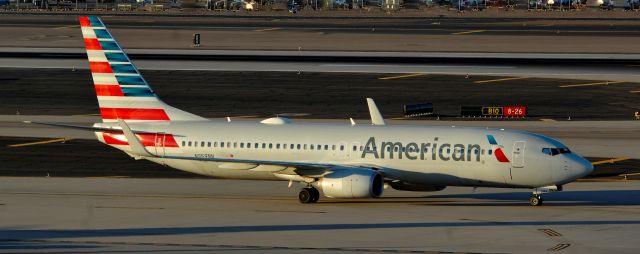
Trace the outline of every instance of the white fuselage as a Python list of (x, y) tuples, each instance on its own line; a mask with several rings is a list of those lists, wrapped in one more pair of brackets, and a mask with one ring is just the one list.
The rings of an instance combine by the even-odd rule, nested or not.
[[(572, 152), (553, 155), (542, 152), (544, 148), (567, 148), (559, 142), (541, 135), (524, 132), (481, 128), (426, 126), (387, 126), (332, 124), (284, 124), (272, 125), (249, 122), (196, 121), (177, 121), (157, 123), (131, 123), (132, 128), (141, 131), (172, 134), (178, 147), (146, 146), (147, 150), (159, 157), (147, 159), (179, 169), (203, 175), (224, 178), (267, 180), (288, 180), (277, 172), (291, 170), (285, 166), (262, 165), (241, 162), (245, 160), (282, 161), (298, 163), (319, 163), (363, 166), (382, 171), (385, 178), (421, 186), (478, 186), (535, 188), (543, 186), (560, 185), (570, 182), (589, 173), (592, 168), (590, 163)], [(231, 160), (226, 162), (191, 160), (195, 158), (223, 158)], [(509, 162), (500, 162), (496, 154), (499, 148)], [(125, 145), (111, 145), (126, 152), (129, 147)], [(488, 135), (492, 136), (496, 143), (491, 145)], [(98, 139), (104, 143), (101, 133), (97, 133)], [(106, 123), (96, 126), (114, 126)]]

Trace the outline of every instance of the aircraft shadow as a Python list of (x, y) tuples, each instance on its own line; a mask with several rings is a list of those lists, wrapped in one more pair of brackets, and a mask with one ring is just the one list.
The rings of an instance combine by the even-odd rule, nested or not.
[[(544, 206), (600, 206), (604, 205), (611, 206), (617, 206), (640, 205), (640, 190), (592, 190), (588, 191), (566, 191), (549, 193), (543, 194)], [(505, 202), (513, 201), (517, 203), (508, 203), (511, 205), (528, 205), (528, 200), (531, 194), (527, 192), (510, 192), (506, 193), (493, 193), (471, 194), (439, 195), (430, 196), (430, 198), (447, 199), (473, 199), (476, 203), (471, 205), (509, 205)], [(465, 205), (464, 203), (469, 201), (451, 202), (444, 205)]]
[[(360, 199), (356, 200), (342, 199), (322, 199), (319, 204), (337, 204), (341, 203), (362, 204), (403, 204), (424, 205), (457, 206), (529, 206), (528, 202), (531, 192), (506, 192), (504, 193), (472, 193), (466, 194), (434, 195), (419, 197), (385, 197), (374, 199)], [(640, 190), (594, 190), (592, 191), (566, 191), (549, 193), (543, 194), (544, 206), (619, 206), (640, 205)]]
[(53, 229), (31, 230), (0, 229), (1, 241), (26, 241), (32, 239), (40, 239), (38, 240), (65, 238), (89, 238), (112, 237), (156, 236), (202, 234), (214, 234), (252, 232), (273, 232), (306, 231), (345, 230), (380, 229), (438, 228), (461, 227), (459, 228), (509, 226), (581, 226), (604, 225), (640, 225), (640, 220), (567, 220), (555, 221), (542, 220), (538, 221), (503, 221), (499, 222), (487, 221), (468, 221), (434, 222), (388, 223), (329, 224), (275, 225), (233, 226), (187, 227), (134, 228), (112, 229)]

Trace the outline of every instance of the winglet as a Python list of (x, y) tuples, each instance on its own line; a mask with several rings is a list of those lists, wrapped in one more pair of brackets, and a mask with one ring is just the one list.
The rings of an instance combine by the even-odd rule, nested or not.
[(146, 157), (156, 157), (147, 151), (124, 120), (118, 118), (118, 122), (125, 136), (132, 151), (131, 151), (134, 155)]
[(371, 118), (372, 124), (373, 125), (385, 125), (385, 122), (373, 99), (371, 98), (366, 98)]

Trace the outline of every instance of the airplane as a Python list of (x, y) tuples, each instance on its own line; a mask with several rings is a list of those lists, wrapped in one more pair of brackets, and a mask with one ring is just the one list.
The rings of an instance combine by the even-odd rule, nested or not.
[(407, 191), (439, 191), (451, 186), (519, 188), (533, 189), (529, 204), (536, 207), (543, 203), (542, 193), (562, 190), (562, 186), (587, 175), (593, 170), (592, 164), (558, 141), (542, 135), (521, 131), (472, 127), (387, 125), (373, 99), (366, 99), (371, 117), (371, 124), (357, 124), (353, 121), (341, 123), (297, 123), (283, 117), (273, 117), (257, 122), (207, 119), (170, 106), (161, 101), (98, 17), (79, 17), (102, 120), (92, 126), (82, 126), (40, 122), (26, 122), (93, 131), (99, 141), (122, 151), (136, 159), (144, 159), (180, 170), (218, 178), (258, 180), (276, 180), (302, 183), (298, 198), (301, 203), (317, 203), (322, 193), (325, 197), (346, 199), (381, 197), (385, 188)]

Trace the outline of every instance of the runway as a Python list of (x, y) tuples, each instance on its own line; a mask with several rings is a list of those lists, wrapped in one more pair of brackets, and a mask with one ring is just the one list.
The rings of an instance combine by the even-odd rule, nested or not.
[(574, 183), (566, 186), (566, 191), (545, 195), (547, 206), (531, 208), (526, 203), (529, 193), (519, 190), (451, 188), (435, 193), (416, 193), (387, 190), (384, 198), (357, 200), (335, 200), (323, 199), (316, 205), (301, 205), (296, 199), (297, 188), (288, 189), (285, 182), (265, 182), (222, 180), (182, 179), (38, 178), (1, 177), (0, 182), (0, 209), (2, 216), (0, 223), (0, 248), (6, 253), (37, 252), (130, 252), (141, 251), (190, 252), (213, 251), (225, 253), (310, 253), (384, 252), (405, 253), (413, 252), (532, 253), (555, 251), (574, 253), (635, 253), (639, 246), (635, 240), (639, 222), (640, 190), (636, 182), (596, 183)]

